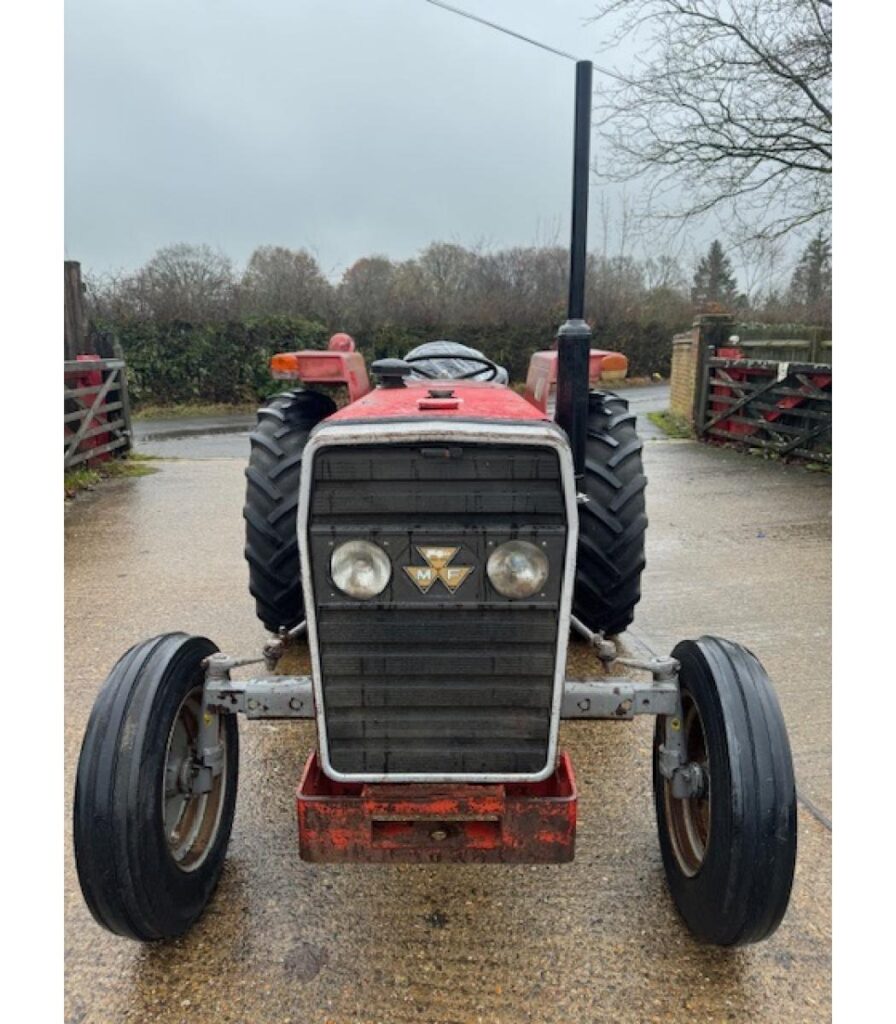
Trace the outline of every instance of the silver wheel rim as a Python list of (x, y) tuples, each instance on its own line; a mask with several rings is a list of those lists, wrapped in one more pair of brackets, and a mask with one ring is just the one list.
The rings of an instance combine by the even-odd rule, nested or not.
[(198, 752), (198, 740), (203, 688), (199, 685), (187, 694), (178, 709), (168, 737), (162, 785), (162, 818), (166, 844), (174, 862), (181, 871), (194, 871), (204, 863), (217, 837), (227, 785), (227, 754), (226, 735), (220, 715), (218, 722), (218, 738), (223, 754), (222, 771), (214, 778), (211, 791), (203, 794), (191, 793), (189, 786), (192, 775), (191, 769)]

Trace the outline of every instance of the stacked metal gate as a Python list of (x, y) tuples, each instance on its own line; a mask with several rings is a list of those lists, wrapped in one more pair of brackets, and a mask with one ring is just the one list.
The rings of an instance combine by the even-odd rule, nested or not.
[(64, 427), (65, 443), (64, 466), (66, 470), (85, 463), (89, 464), (125, 454), (131, 448), (131, 424), (125, 364), (123, 360), (82, 357), (64, 363), (64, 382), (65, 398)]
[(695, 402), (695, 426), (698, 436), (704, 440), (736, 444), (745, 448), (760, 449), (779, 456), (796, 457), (819, 463), (831, 463), (831, 437), (832, 367), (826, 364), (771, 361), (728, 357), (724, 350), (715, 355), (708, 349), (703, 360)]

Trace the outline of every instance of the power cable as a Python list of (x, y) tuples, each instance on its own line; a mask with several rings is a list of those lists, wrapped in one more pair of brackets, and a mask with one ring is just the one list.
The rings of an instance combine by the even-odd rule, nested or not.
[[(505, 27), (486, 19), (439, 0), (425, 0), (425, 2), (459, 16), (479, 23), (502, 33), (520, 40), (559, 56), (576, 62), (580, 59), (569, 53)], [(595, 71), (622, 82), (628, 81), (623, 76), (615, 72), (592, 63)]]

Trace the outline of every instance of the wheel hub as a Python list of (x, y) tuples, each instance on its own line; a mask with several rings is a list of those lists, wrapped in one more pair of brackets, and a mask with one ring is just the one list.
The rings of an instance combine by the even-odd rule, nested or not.
[(192, 759), (185, 758), (181, 764), (177, 777), (178, 789), (183, 793), (191, 793), (193, 789), (193, 784), (195, 777), (195, 771)]
[(676, 799), (694, 798), (699, 799), (706, 797), (708, 790), (708, 781), (706, 772), (702, 763), (691, 762), (675, 769), (671, 779), (671, 786), (672, 796)]
[(675, 771), (672, 778), (664, 781), (666, 809), (672, 849), (681, 870), (688, 878), (696, 875), (702, 867), (709, 847), (711, 826), (711, 786), (705, 730), (696, 704), (689, 692), (682, 689), (682, 752), (687, 762)]
[[(208, 787), (199, 784), (200, 772), (197, 758), (202, 708), (202, 687), (196, 687), (183, 701), (173, 722), (167, 746), (162, 795), (162, 809), (165, 838), (170, 853), (178, 867), (185, 871), (195, 870), (206, 858), (217, 835), (226, 784), (226, 757), (222, 757), (221, 770), (212, 776)], [(218, 741), (222, 749), (227, 740), (219, 727)]]

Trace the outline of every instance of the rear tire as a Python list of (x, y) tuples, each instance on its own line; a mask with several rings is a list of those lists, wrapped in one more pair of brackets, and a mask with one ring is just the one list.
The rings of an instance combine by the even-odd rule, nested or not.
[(113, 933), (143, 941), (172, 938), (185, 933), (201, 915), (216, 886), (222, 870), (234, 814), (238, 776), (238, 729), (234, 715), (219, 714), (219, 741), (224, 749), (223, 767), (206, 795), (188, 789), (195, 754), (204, 677), (203, 659), (218, 649), (209, 639), (174, 632), (138, 644), (121, 657), (104, 684), (90, 716), (78, 763), (74, 803), (74, 848), (77, 871), (85, 901), (97, 922)]
[(786, 912), (793, 881), (797, 844), (795, 783), (788, 736), (774, 690), (762, 666), (752, 653), (732, 641), (706, 636), (696, 641), (682, 641), (671, 654), (681, 663), (679, 678), (683, 705), (682, 727), (688, 760), (701, 764), (705, 782), (702, 795), (678, 799), (671, 795), (671, 783), (659, 772), (659, 747), (665, 736), (665, 718), (658, 718), (654, 746), (654, 788), (660, 846), (670, 892), (685, 923), (698, 941), (721, 946), (739, 946), (764, 940), (776, 930)]
[(259, 410), (257, 427), (250, 435), (251, 453), (246, 473), (247, 487), (244, 515), (246, 522), (245, 556), (249, 567), (249, 591), (255, 599), (258, 618), (269, 631), (276, 632), (281, 627), (291, 628), (303, 620), (304, 614), (297, 535), (297, 504), (303, 452), (311, 431), (319, 422), (336, 411), (336, 405), (329, 397), (317, 392), (298, 389), (278, 395), (269, 405)]
[(592, 392), (589, 397), (584, 488), (588, 501), (579, 507), (579, 536), (573, 614), (592, 631), (612, 635), (622, 632), (633, 620), (635, 606), (640, 599), (640, 578), (645, 565), (644, 546), (647, 523), (645, 500), (646, 479), (642, 464), (642, 444), (635, 431), (635, 416), (628, 411), (628, 402), (611, 393)]

